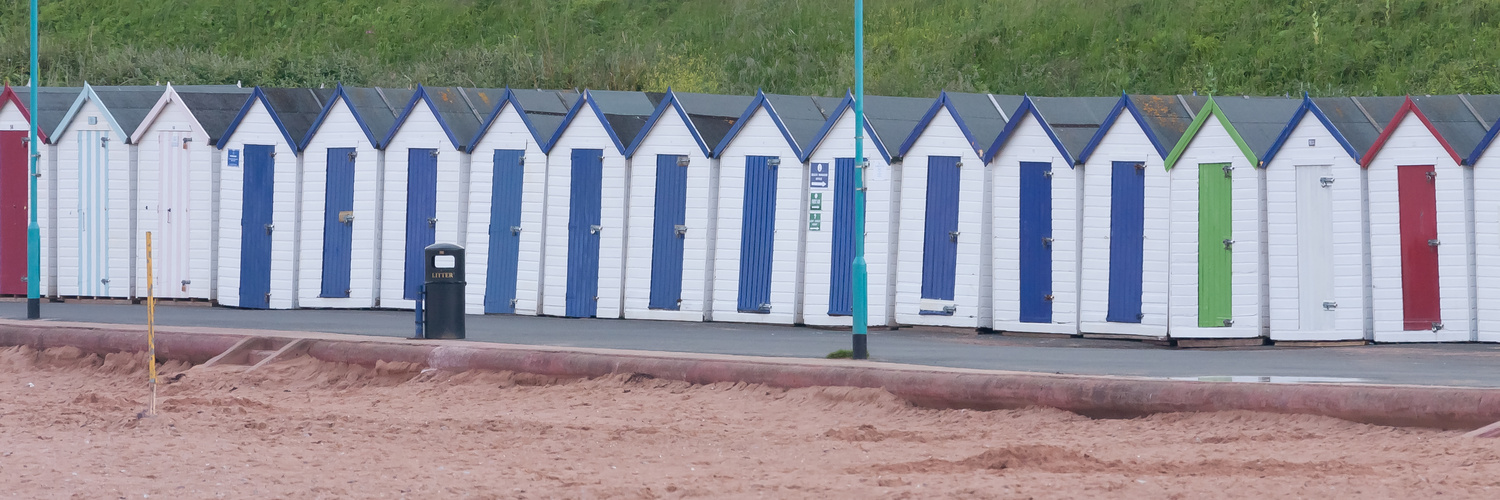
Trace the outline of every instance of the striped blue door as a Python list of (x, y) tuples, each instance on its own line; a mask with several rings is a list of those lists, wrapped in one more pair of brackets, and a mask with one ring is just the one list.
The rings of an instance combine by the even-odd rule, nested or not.
[(274, 195), (274, 146), (246, 145), (244, 149), (242, 219), (242, 239), (239, 294), (241, 307), (263, 309), (268, 307), (270, 288)]
[(1021, 162), (1019, 174), (1019, 264), (1020, 322), (1052, 323), (1052, 219), (1051, 164), (1039, 162)]
[(829, 315), (843, 316), (852, 315), (853, 275), (852, 267), (855, 255), (855, 188), (857, 172), (853, 158), (835, 158), (835, 182), (833, 212), (833, 232), (830, 267)]
[(424, 249), (435, 242), (436, 209), (437, 149), (408, 149), (406, 240), (404, 278), (404, 299), (415, 300), (419, 297), (424, 280)]
[(355, 157), (355, 148), (330, 148), (327, 152), (326, 168), (325, 207), (321, 286), (320, 297), (337, 298), (349, 298), (351, 266)]
[(108, 285), (109, 270), (108, 222), (109, 184), (108, 141), (102, 131), (80, 131), (77, 143), (78, 151), (78, 204), (77, 208), (79, 253), (78, 270), (78, 294), (85, 296), (109, 296)]
[[(928, 164), (926, 209), (924, 233), (922, 285), (922, 299), (950, 301), (954, 299), (958, 237), (958, 217), (960, 170), (960, 158), (948, 156), (930, 156)], [(951, 314), (951, 312), (923, 310), (923, 314)]]
[(680, 308), (682, 285), (684, 242), (685, 234), (678, 231), (677, 227), (685, 225), (687, 167), (678, 166), (679, 155), (658, 155), (656, 163), (656, 181), (650, 299), (649, 308), (653, 309), (676, 310)]
[(601, 217), (602, 177), (602, 149), (573, 149), (571, 156), (571, 176), (567, 278), (565, 302), (565, 315), (569, 317), (594, 317), (597, 311)]
[(742, 217), (739, 282), (737, 310), (741, 312), (758, 313), (769, 313), (772, 275), (777, 181), (780, 159), (776, 157), (760, 156), (746, 156), (745, 181)]
[(1143, 268), (1145, 169), (1140, 162), (1116, 162), (1112, 166), (1109, 279), (1109, 296), (1107, 322), (1140, 323), (1142, 319), (1142, 290)]
[(491, 199), (491, 220), (489, 230), (489, 249), (484, 307), (487, 314), (514, 314), (519, 260), (519, 242), (521, 231), (521, 216), (524, 173), (524, 150), (500, 150), (496, 149), (493, 154), (493, 179)]

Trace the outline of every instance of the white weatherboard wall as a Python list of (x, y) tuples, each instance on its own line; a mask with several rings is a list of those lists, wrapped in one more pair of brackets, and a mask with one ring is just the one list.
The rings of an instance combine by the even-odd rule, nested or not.
[[(994, 331), (1070, 334), (1078, 333), (1078, 292), (1077, 270), (1079, 209), (1081, 173), (1064, 159), (1040, 122), (1030, 113), (1024, 113), (1013, 120), (1021, 120), (991, 163), (995, 185), (992, 202), (993, 218), (993, 326)], [(1020, 322), (1020, 166), (1021, 162), (1051, 163), (1052, 235), (1052, 323)]]
[[(625, 317), (633, 319), (700, 321), (707, 319), (709, 226), (713, 219), (711, 183), (716, 161), (704, 155), (687, 124), (676, 110), (670, 108), (665, 110), (637, 148), (631, 161), (629, 240), (627, 244), (625, 274)], [(684, 224), (687, 228), (683, 243), (681, 302), (677, 311), (649, 308), (650, 300), (654, 237), (657, 155), (688, 155), (685, 217)]]
[[(1347, 154), (1329, 130), (1310, 112), (1295, 127), (1281, 149), (1265, 167), (1269, 270), (1270, 334), (1272, 339), (1281, 341), (1365, 340), (1364, 321), (1366, 291), (1364, 287), (1361, 170), (1353, 158)], [(1298, 226), (1298, 168), (1326, 167), (1334, 182), (1326, 187), (1332, 197), (1330, 214), (1332, 231), (1327, 235), (1334, 292), (1334, 297), (1300, 297), (1299, 253), (1308, 249), (1299, 248), (1299, 235), (1306, 231), (1320, 231), (1320, 228), (1303, 228)], [(1319, 307), (1329, 299), (1337, 304), (1331, 312), (1331, 328), (1317, 326), (1319, 322), (1302, 318), (1303, 303), (1310, 302)]]
[(622, 318), (621, 303), (625, 235), (626, 231), (626, 185), (629, 175), (627, 162), (610, 137), (605, 125), (585, 102), (578, 113), (554, 144), (547, 159), (546, 248), (543, 284), (543, 314), (562, 317), (566, 312), (570, 204), (571, 194), (572, 153), (573, 149), (598, 149), (602, 151), (601, 213), (599, 251), (598, 294), (596, 318)]
[[(1080, 302), (1081, 306), (1080, 332), (1087, 334), (1124, 335), (1152, 337), (1167, 336), (1168, 266), (1168, 216), (1170, 190), (1163, 160), (1132, 113), (1122, 112), (1083, 167), (1084, 202), (1083, 207)], [(1145, 203), (1142, 299), (1142, 318), (1140, 323), (1124, 323), (1108, 322), (1112, 176), (1113, 161), (1143, 162), (1145, 166)]]
[[(990, 219), (991, 173), (945, 106), (940, 109), (903, 158), (901, 188), (895, 318), (898, 324), (978, 328), (992, 326), (991, 238), (992, 226)], [(955, 156), (961, 158), (958, 221), (959, 242), (957, 250), (954, 301), (954, 315), (921, 315), (924, 237), (926, 222), (926, 200), (929, 156)]]
[[(212, 282), (216, 276), (212, 255), (215, 247), (213, 236), (218, 221), (214, 219), (214, 173), (220, 155), (209, 143), (209, 137), (174, 92), (169, 91), (163, 98), (168, 99), (155, 119), (143, 124), (144, 131), (139, 133), (136, 210), (139, 235), (136, 239), (136, 291), (141, 296), (146, 291), (145, 232), (150, 231), (157, 235), (153, 242), (155, 260), (154, 269), (157, 297), (173, 299), (214, 299)], [(187, 242), (174, 248), (165, 248), (159, 232), (168, 222), (175, 225), (186, 224)], [(184, 162), (188, 178), (164, 178), (163, 172), (174, 162)], [(187, 207), (186, 214), (178, 210), (168, 213), (163, 208), (164, 202)], [(170, 284), (163, 277), (172, 277)]]
[[(802, 301), (804, 310), (803, 321), (807, 325), (830, 326), (852, 326), (852, 316), (828, 316), (830, 298), (832, 246), (835, 231), (833, 214), (838, 203), (836, 187), (839, 181), (836, 158), (854, 158), (854, 118), (852, 108), (841, 115), (826, 137), (810, 157), (809, 163), (827, 163), (829, 167), (828, 188), (813, 191), (822, 193), (821, 230), (806, 232), (806, 251), (803, 255), (804, 283)], [(892, 166), (885, 161), (866, 131), (863, 152), (871, 167), (866, 174), (866, 261), (868, 273), (868, 326), (885, 326), (890, 322), (885, 312), (892, 298), (885, 294), (890, 276), (886, 271), (891, 258), (891, 240), (895, 233), (891, 208), (895, 195)], [(803, 183), (808, 184), (811, 179), (803, 179)]]
[[(377, 175), (381, 167), (382, 153), (371, 143), (343, 98), (339, 97), (332, 105), (328, 113), (302, 154), (303, 181), (301, 187), (299, 274), (297, 289), (299, 307), (330, 308), (366, 308), (374, 306), (376, 256), (374, 251), (376, 237)], [(331, 298), (319, 297), (322, 291), (323, 255), (327, 178), (328, 152), (330, 148), (354, 148), (356, 152), (354, 186), (354, 218), (351, 251), (350, 293), (348, 298)]]
[[(1477, 325), (1477, 340), (1483, 342), (1500, 342), (1500, 265), (1493, 264), (1500, 261), (1500, 197), (1486, 195), (1474, 197), (1474, 231), (1476, 254), (1476, 262), (1485, 264), (1475, 266), (1476, 279)], [(1474, 193), (1500, 193), (1500, 147), (1492, 145), (1479, 157), (1472, 168)]]
[(474, 149), (471, 164), (468, 229), (465, 262), (468, 284), (466, 290), (466, 311), (470, 314), (483, 314), (489, 261), (489, 235), (492, 210), (491, 198), (494, 176), (494, 150), (525, 150), (519, 260), (517, 271), (516, 302), (515, 313), (521, 315), (536, 315), (539, 311), (540, 279), (546, 186), (547, 157), (530, 132), (516, 108), (507, 104)]
[[(1252, 338), (1264, 335), (1261, 301), (1261, 237), (1260, 176), (1264, 173), (1251, 164), (1217, 117), (1208, 117), (1169, 172), (1171, 195), (1170, 216), (1170, 299), (1170, 334), (1176, 338)], [(1202, 164), (1231, 163), (1231, 234), (1234, 241), (1231, 252), (1231, 307), (1232, 327), (1199, 327), (1199, 184)], [(1222, 175), (1221, 166), (1210, 165), (1217, 175)], [(1148, 208), (1147, 220), (1154, 216)]]
[[(125, 298), (131, 296), (131, 192), (131, 146), (111, 126), (94, 101), (85, 100), (66, 130), (53, 138), (55, 145), (48, 148), (56, 162), (53, 178), (56, 194), (57, 284), (58, 295)], [(103, 228), (83, 224), (84, 210), (98, 202), (108, 212)], [(84, 232), (98, 230), (106, 233), (106, 248), (95, 248), (95, 242), (80, 244), (91, 239), (81, 237), (81, 225)], [(83, 172), (96, 166), (104, 169), (104, 177)], [(83, 283), (81, 274), (91, 278), (89, 283)], [(81, 266), (91, 266), (93, 270), (84, 270)]]
[[(1373, 339), (1378, 342), (1471, 341), (1473, 332), (1469, 280), (1470, 274), (1468, 252), (1470, 245), (1467, 178), (1469, 169), (1457, 164), (1417, 116), (1410, 114), (1403, 119), (1366, 169), (1367, 178), (1373, 315)], [(1404, 331), (1404, 321), (1398, 169), (1400, 165), (1433, 165), (1435, 172), (1436, 207), (1439, 260), (1440, 313), (1444, 328), (1435, 332), (1428, 330)]]
[(381, 245), (377, 308), (414, 309), (414, 301), (404, 299), (406, 255), (406, 230), (408, 163), (410, 149), (437, 149), (437, 162), (435, 243), (460, 243), (461, 188), (460, 175), (463, 153), (457, 151), (428, 105), (419, 101), (385, 148), (383, 213), (380, 230)]
[(220, 155), (219, 213), (218, 264), (218, 300), (221, 305), (237, 307), (242, 303), (239, 293), (241, 280), (242, 220), (244, 197), (244, 173), (248, 165), (244, 150), (247, 145), (274, 146), (274, 166), (272, 212), (271, 256), (269, 309), (285, 309), (298, 307), (293, 280), (297, 260), (293, 249), (297, 214), (295, 209), (300, 187), (298, 183), (299, 160), (293, 147), (286, 143), (281, 131), (261, 101), (254, 98), (249, 111), (231, 136), (226, 138), (223, 150), (240, 150), (239, 166), (228, 166), (228, 154)]
[[(805, 199), (806, 174), (798, 162), (798, 157), (764, 107), (759, 107), (744, 123), (732, 141), (720, 154), (719, 203), (713, 270), (712, 317), (714, 321), (786, 324), (797, 323), (797, 266), (805, 222), (802, 210)], [(742, 234), (746, 160), (747, 156), (764, 156), (780, 158), (777, 181), (770, 300), (770, 313), (745, 313), (738, 310), (741, 241)]]

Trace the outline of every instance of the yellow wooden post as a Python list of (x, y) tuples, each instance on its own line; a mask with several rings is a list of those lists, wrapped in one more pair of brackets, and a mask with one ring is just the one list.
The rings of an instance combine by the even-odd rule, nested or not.
[(156, 415), (157, 384), (156, 357), (154, 338), (154, 289), (152, 243), (152, 235), (149, 231), (145, 233), (146, 253), (147, 307), (148, 377), (148, 381), (151, 392), (148, 415)]

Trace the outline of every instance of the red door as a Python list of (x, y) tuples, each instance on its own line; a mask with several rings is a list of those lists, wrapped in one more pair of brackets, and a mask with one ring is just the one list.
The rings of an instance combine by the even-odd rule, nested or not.
[(1404, 330), (1429, 330), (1441, 322), (1440, 309), (1438, 260), (1439, 244), (1436, 225), (1435, 174), (1433, 165), (1398, 166), (1401, 256), (1404, 314)]
[(26, 140), (29, 132), (21, 131), (0, 131), (0, 295), (22, 295), (26, 293), (26, 284), (23, 280), (27, 272), (27, 261), (26, 257), (28, 216), (27, 211), (29, 192)]

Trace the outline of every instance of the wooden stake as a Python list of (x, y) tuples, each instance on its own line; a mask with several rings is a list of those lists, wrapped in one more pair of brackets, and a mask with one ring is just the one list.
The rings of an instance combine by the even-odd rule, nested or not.
[(147, 312), (148, 374), (148, 383), (150, 390), (150, 400), (147, 415), (156, 416), (157, 385), (156, 358), (154, 335), (154, 291), (153, 268), (152, 233), (148, 231), (145, 235), (146, 250)]

